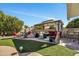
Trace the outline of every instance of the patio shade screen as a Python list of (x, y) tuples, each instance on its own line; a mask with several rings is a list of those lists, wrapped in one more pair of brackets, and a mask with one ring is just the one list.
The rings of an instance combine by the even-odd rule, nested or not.
[(79, 3), (67, 3), (67, 17), (68, 21), (69, 19), (74, 17), (79, 16)]

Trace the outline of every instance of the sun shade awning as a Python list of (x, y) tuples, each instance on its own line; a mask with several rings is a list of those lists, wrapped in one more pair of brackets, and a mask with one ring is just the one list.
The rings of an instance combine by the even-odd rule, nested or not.
[(69, 20), (71, 18), (79, 16), (79, 3), (67, 3), (67, 19)]

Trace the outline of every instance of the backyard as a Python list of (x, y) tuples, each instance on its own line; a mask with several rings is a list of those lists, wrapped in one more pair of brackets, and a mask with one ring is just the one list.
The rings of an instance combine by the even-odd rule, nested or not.
[(46, 43), (36, 41), (28, 40), (16, 40), (12, 39), (14, 40), (10, 39), (4, 39), (0, 40), (0, 46), (11, 46), (16, 47), (16, 49), (20, 52), (19, 49), (20, 45), (21, 46), (23, 47), (23, 51), (21, 53), (24, 52), (36, 52), (41, 54), (45, 56), (72, 56), (76, 54), (77, 52), (68, 48), (66, 48), (62, 46), (58, 45), (54, 45)]

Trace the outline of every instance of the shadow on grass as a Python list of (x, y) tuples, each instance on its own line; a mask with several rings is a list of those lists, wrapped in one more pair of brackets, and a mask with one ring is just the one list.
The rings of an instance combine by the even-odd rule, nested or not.
[(15, 46), (18, 52), (20, 52), (19, 48), (20, 48), (21, 45), (23, 48), (22, 52), (35, 52), (48, 47), (53, 46), (52, 44), (48, 44), (48, 43), (41, 42), (30, 40), (20, 40), (16, 39), (18, 40), (13, 40)]

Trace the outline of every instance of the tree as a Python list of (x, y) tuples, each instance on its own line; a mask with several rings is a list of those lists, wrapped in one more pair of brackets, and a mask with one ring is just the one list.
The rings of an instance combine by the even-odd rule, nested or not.
[(24, 22), (20, 20), (16, 17), (11, 16), (4, 14), (1, 10), (0, 13), (0, 33), (3, 32), (9, 33), (8, 34), (8, 35), (13, 34), (11, 33), (15, 31), (18, 32), (21, 30), (24, 23)]
[(71, 23), (70, 21), (66, 27), (67, 28), (74, 28), (75, 27), (74, 22), (73, 20)]
[(28, 26), (26, 25), (23, 26), (26, 28), (28, 28)]
[(73, 21), (69, 22), (67, 26), (65, 27), (68, 28), (79, 28), (79, 18), (75, 19)]

